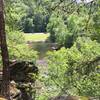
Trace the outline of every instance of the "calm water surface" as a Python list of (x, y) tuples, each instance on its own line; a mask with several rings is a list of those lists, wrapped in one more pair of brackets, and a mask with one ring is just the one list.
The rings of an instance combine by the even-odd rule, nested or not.
[(38, 51), (39, 58), (41, 59), (45, 57), (47, 52), (49, 51), (53, 51), (53, 48), (57, 48), (57, 43), (53, 43), (45, 42), (32, 42), (31, 44), (31, 48), (32, 46), (34, 50)]

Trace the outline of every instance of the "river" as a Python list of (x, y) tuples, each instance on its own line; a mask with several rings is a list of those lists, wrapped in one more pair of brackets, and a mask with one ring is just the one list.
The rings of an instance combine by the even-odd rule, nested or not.
[(29, 44), (32, 48), (38, 52), (39, 59), (41, 59), (41, 60), (45, 57), (47, 52), (50, 51), (52, 51), (57, 48), (57, 43), (53, 43), (41, 41), (36, 41), (38, 42), (30, 42)]

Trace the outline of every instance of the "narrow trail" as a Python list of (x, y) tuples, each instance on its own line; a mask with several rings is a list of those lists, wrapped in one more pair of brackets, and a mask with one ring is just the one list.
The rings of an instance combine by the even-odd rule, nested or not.
[[(39, 77), (43, 78), (47, 76), (46, 74), (48, 73), (48, 67), (46, 59), (44, 57), (40, 59), (37, 59), (36, 64), (38, 66), (39, 72)], [(39, 87), (36, 89), (36, 94), (38, 99), (38, 96), (43, 95), (41, 94), (45, 93), (46, 89), (44, 82), (43, 82), (39, 79), (37, 79), (35, 83), (35, 87)]]
[(43, 59), (38, 59), (36, 62), (37, 65), (43, 67), (47, 67), (47, 62), (45, 58), (41, 58)]
[(38, 66), (39, 70), (39, 74), (42, 76), (46, 77), (48, 72), (48, 66), (47, 62), (45, 58), (41, 58), (43, 59), (40, 59), (36, 61), (36, 65)]

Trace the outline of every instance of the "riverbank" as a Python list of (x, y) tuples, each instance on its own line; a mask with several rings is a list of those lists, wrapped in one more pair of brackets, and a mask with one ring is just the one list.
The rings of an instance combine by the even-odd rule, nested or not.
[(24, 33), (24, 37), (26, 42), (29, 42), (27, 41), (32, 42), (45, 41), (49, 38), (50, 34), (48, 33)]

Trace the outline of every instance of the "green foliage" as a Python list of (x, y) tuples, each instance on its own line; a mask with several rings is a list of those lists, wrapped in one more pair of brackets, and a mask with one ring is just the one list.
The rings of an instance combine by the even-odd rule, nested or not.
[[(61, 42), (63, 38), (62, 37), (65, 37), (63, 35), (65, 35), (66, 32), (66, 28), (65, 27), (67, 27), (64, 24), (62, 19), (61, 16), (58, 16), (56, 13), (52, 14), (51, 18), (50, 17), (49, 23), (47, 27), (49, 33), (50, 32), (51, 33), (51, 39), (54, 42), (54, 41), (58, 41), (59, 39), (61, 40), (59, 42)], [(60, 34), (62, 34), (62, 37), (61, 36), (59, 36)], [(57, 36), (57, 35), (59, 35)], [(58, 38), (56, 39), (56, 38)], [(60, 37), (60, 38), (59, 37)]]
[(25, 40), (22, 32), (17, 30), (16, 31), (12, 30), (8, 30), (7, 28), (7, 36), (8, 42), (12, 44), (12, 43), (21, 44), (25, 42)]
[[(12, 59), (25, 60), (31, 60), (35, 62), (35, 61), (37, 57), (37, 52), (28, 47), (25, 43), (25, 40), (22, 31), (27, 32), (46, 32), (46, 28), (50, 35), (50, 40), (53, 42), (57, 42), (59, 46), (60, 45), (66, 47), (66, 49), (62, 47), (59, 51), (48, 52), (47, 56), (48, 64), (48, 71), (47, 75), (43, 78), (43, 82), (45, 83), (47, 91), (43, 94), (39, 96), (38, 100), (45, 100), (50, 96), (60, 94), (70, 94), (88, 96), (100, 96), (100, 71), (99, 73), (100, 67), (99, 61), (100, 53), (100, 20), (100, 8), (98, 5), (100, 4), (100, 0), (94, 0), (93, 2), (89, 3), (77, 3), (72, 0), (16, 0), (18, 1), (12, 0), (6, 0), (6, 5), (5, 9), (6, 15), (6, 25), (7, 39), (10, 57), (11, 61)], [(34, 75), (30, 75), (30, 77), (35, 77)]]
[(47, 28), (51, 35), (51, 39), (54, 43), (55, 41), (66, 47), (71, 47), (76, 40), (78, 36), (83, 36), (83, 35), (91, 37), (92, 40), (97, 40), (99, 43), (99, 34), (98, 30), (99, 32), (99, 27), (100, 25), (98, 25), (99, 23), (99, 10), (98, 1), (92, 2), (87, 4), (86, 2), (86, 4), (82, 3), (78, 3), (78, 4), (74, 2), (73, 4), (71, 0), (67, 1), (64, 1), (60, 3), (58, 1), (52, 2), (52, 5), (54, 2), (55, 7), (54, 6), (55, 10), (56, 11), (53, 11), (50, 17), (49, 22), (47, 26)]
[[(27, 61), (33, 61), (31, 62), (35, 63), (37, 58), (38, 58), (37, 53), (38, 52), (32, 49), (34, 48), (29, 47), (26, 43), (22, 32), (18, 31), (13, 31), (9, 32), (8, 30), (7, 39), (8, 44), (9, 56), (10, 60), (20, 60), (24, 61), (22, 60)], [(2, 60), (0, 56), (0, 63), (1, 67), (2, 65), (1, 66)]]
[(79, 33), (82, 34), (82, 32), (84, 29), (86, 22), (85, 22), (87, 18), (86, 14), (85, 16), (81, 15), (83, 16), (76, 14), (78, 13), (74, 13), (70, 15), (67, 20), (68, 22), (67, 26), (68, 24), (68, 29), (71, 33), (76, 34), (74, 33), (79, 34)]
[(16, 0), (18, 1), (10, 0), (6, 0), (5, 2), (6, 8), (5, 6), (6, 18), (5, 16), (6, 20), (6, 24), (9, 28), (14, 30), (19, 29), (19, 24), (18, 23), (21, 19), (22, 17), (26, 15), (27, 6), (21, 1), (23, 0)]
[(38, 32), (46, 32), (46, 26), (48, 22), (48, 13), (45, 8), (43, 5), (42, 7), (42, 5), (44, 1), (40, 2), (42, 1), (36, 1), (32, 0), (34, 1), (29, 0), (27, 1), (29, 2), (25, 1), (22, 3), (25, 4), (27, 7), (26, 11), (26, 15), (21, 18), (21, 20), (19, 20), (20, 27), (23, 31), (27, 33)]
[(31, 61), (36, 62), (37, 54), (37, 52), (28, 47), (26, 44), (13, 44), (15, 43), (8, 45), (9, 47), (9, 51), (10, 59), (15, 60), (13, 59), (22, 60)]
[[(98, 6), (97, 6), (96, 12), (93, 17), (94, 25), (93, 23), (94, 30), (94, 34), (92, 34), (92, 38), (96, 40), (100, 43), (100, 37), (99, 39), (100, 35), (100, 21), (99, 23), (100, 17), (100, 6)], [(100, 4), (100, 1), (98, 0), (96, 1), (98, 1), (98, 5)]]
[(32, 51), (32, 47), (31, 49), (25, 42), (25, 40), (23, 34), (23, 33), (16, 31), (18, 32), (13, 32), (9, 33), (8, 42), (9, 51), (10, 59), (26, 60), (29, 60), (35, 62), (37, 57), (37, 52), (33, 50)]
[[(48, 66), (49, 64), (48, 72), (48, 76), (46, 84), (48, 84), (48, 85), (56, 88), (58, 93), (58, 91), (59, 89), (59, 93), (63, 94), (64, 93), (77, 95), (90, 96), (100, 96), (99, 94), (100, 90), (99, 87), (100, 87), (99, 83), (100, 79), (99, 81), (100, 76), (98, 70), (98, 61), (94, 60), (99, 56), (100, 56), (100, 44), (96, 43), (95, 41), (91, 41), (91, 40), (87, 38), (87, 40), (84, 38), (78, 38), (77, 42), (76, 42), (72, 48), (68, 49), (62, 48), (62, 49), (58, 51), (50, 52), (48, 54)], [(53, 88), (52, 92), (54, 90)]]
[(62, 16), (58, 16), (57, 13), (56, 13), (52, 14), (52, 16), (50, 18), (49, 23), (47, 27), (48, 32), (50, 32), (50, 39), (52, 42), (56, 42), (61, 45), (67, 45), (65, 46), (70, 47), (71, 46), (73, 41), (72, 34), (73, 33), (69, 32), (69, 29), (68, 31), (67, 27), (64, 22)]
[[(18, 30), (18, 28), (14, 29), (16, 28), (9, 27), (9, 24), (6, 24), (7, 39), (8, 46), (9, 52), (9, 56), (10, 60), (24, 60), (33, 61), (35, 64), (37, 57), (37, 52), (32, 49), (32, 48), (27, 45), (25, 40), (24, 33), (23, 32)], [(13, 23), (12, 24), (13, 26)]]
[(33, 28), (34, 27), (33, 23), (33, 19), (31, 18), (25, 18), (27, 17), (23, 18), (23, 19), (20, 24), (21, 24), (21, 28), (22, 27), (24, 32), (27, 33), (32, 33), (34, 31)]
[(41, 95), (35, 100), (48, 100), (49, 95), (46, 93), (44, 94), (46, 95)]

